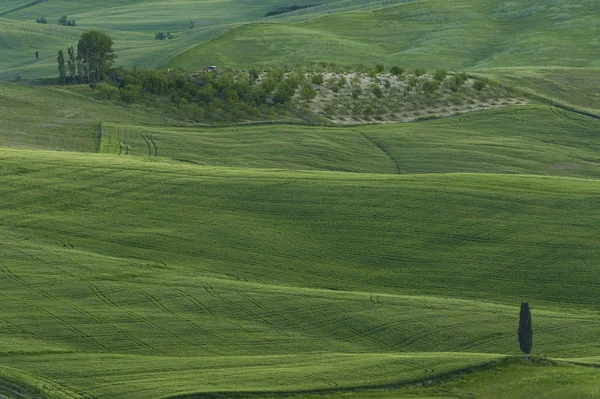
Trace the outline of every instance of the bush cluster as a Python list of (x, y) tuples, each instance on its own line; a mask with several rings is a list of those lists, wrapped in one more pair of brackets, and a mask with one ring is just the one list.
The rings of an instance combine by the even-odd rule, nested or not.
[(68, 20), (67, 16), (61, 16), (58, 21), (58, 24), (62, 26), (76, 26), (76, 21), (74, 20)]
[(249, 119), (283, 113), (290, 111), (290, 101), (302, 84), (301, 97), (307, 101), (317, 94), (309, 87), (303, 74), (286, 74), (276, 69), (264, 75), (260, 84), (258, 78), (261, 74), (257, 71), (215, 73), (211, 72), (192, 74), (182, 71), (161, 71), (137, 69), (130, 70), (118, 69), (109, 74), (109, 80), (97, 86), (94, 91), (97, 97), (123, 101), (128, 104), (139, 102), (158, 106), (184, 118), (198, 121), (203, 120), (216, 122)]

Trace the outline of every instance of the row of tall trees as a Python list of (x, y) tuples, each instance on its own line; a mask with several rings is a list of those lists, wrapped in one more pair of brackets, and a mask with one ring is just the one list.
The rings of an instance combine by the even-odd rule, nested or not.
[(104, 80), (112, 68), (116, 56), (112, 48), (114, 42), (112, 38), (103, 32), (98, 30), (93, 29), (82, 33), (76, 49), (71, 45), (67, 50), (67, 58), (63, 50), (59, 50), (57, 59), (58, 63), (59, 81), (61, 84), (72, 83), (70, 84), (81, 83), (95, 84)]

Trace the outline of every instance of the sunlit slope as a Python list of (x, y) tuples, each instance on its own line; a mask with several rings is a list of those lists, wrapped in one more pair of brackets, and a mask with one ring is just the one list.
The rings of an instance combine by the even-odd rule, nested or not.
[(127, 120), (139, 123), (160, 123), (165, 122), (160, 116), (141, 108), (132, 107), (126, 108), (103, 103), (78, 94), (64, 90), (59, 86), (44, 87), (10, 84), (0, 85), (0, 147), (17, 147), (84, 152), (97, 152), (100, 144), (100, 126), (102, 122)]
[(600, 322), (596, 313), (598, 277), (597, 216), (599, 181), (525, 176), (477, 175), (388, 175), (224, 169), (161, 162), (156, 159), (0, 149), (3, 207), (0, 211), (0, 294), (3, 305), (0, 334), (3, 365), (53, 382), (74, 392), (101, 397), (145, 398), (200, 391), (282, 391), (386, 385), (428, 377), (518, 353), (514, 335), (519, 301), (528, 300), (535, 307), (535, 352), (561, 358), (587, 358), (600, 356), (595, 340)]
[(430, 294), (511, 302), (524, 296), (534, 299), (576, 304), (596, 304), (597, 250), (596, 242), (598, 181), (527, 176), (454, 174), (446, 175), (385, 175), (217, 169), (116, 157), (64, 156), (8, 150), (3, 153), (3, 227), (43, 237), (59, 245), (70, 244), (120, 258), (140, 258), (167, 265), (265, 283), (408, 294)]
[[(580, 399), (593, 398), (596, 393), (600, 384), (600, 369), (593, 367), (584, 367), (561, 363), (553, 363), (543, 360), (533, 363), (515, 359), (508, 359), (498, 363), (493, 368), (471, 372), (432, 386), (424, 383), (399, 390), (383, 389), (363, 390), (342, 395), (334, 393), (319, 396), (324, 399), (341, 398), (356, 399), (412, 399), (416, 398), (441, 399), (455, 399), (469, 397), (492, 399), (529, 399), (533, 398), (556, 399)], [(298, 399), (311, 397), (310, 395), (292, 396)]]
[(451, 69), (528, 66), (598, 66), (600, 45), (597, 41), (600, 4), (592, 0), (583, 0), (574, 5), (572, 1), (558, 0), (536, 4), (522, 0), (511, 2), (496, 0), (466, 0), (448, 1), (436, 0), (423, 2), (413, 2), (381, 10), (332, 15), (302, 23), (255, 24), (236, 28), (175, 58), (168, 66), (188, 68), (202, 58), (212, 64), (228, 66), (289, 65), (326, 61), (348, 64), (383, 62), (388, 65), (398, 64), (405, 67), (443, 67)]
[(486, 111), (433, 121), (395, 125), (364, 126), (352, 128), (336, 128), (293, 126), (245, 126), (211, 129), (189, 128), (167, 128), (106, 123), (102, 124), (102, 144), (99, 152), (132, 156), (165, 157), (180, 161), (219, 166), (333, 170), (369, 173), (422, 173), (463, 172), (520, 173), (588, 177), (600, 177), (600, 147), (598, 136), (600, 121), (558, 109), (545, 106), (529, 106)]

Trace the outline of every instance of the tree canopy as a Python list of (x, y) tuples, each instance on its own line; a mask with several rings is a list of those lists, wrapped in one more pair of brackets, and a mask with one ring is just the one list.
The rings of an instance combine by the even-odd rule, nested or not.
[(110, 36), (103, 32), (98, 30), (93, 29), (87, 31), (82, 34), (77, 46), (77, 56), (81, 61), (81, 66), (83, 69), (79, 73), (85, 77), (88, 83), (93, 83), (102, 81), (111, 69), (116, 56), (112, 48), (113, 40)]

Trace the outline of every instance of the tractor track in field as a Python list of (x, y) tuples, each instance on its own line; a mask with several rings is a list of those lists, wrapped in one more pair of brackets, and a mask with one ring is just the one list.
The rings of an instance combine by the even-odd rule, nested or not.
[[(183, 317), (169, 309), (157, 298), (141, 289), (137, 288), (133, 289), (148, 299), (153, 306), (159, 310), (169, 315), (177, 320), (181, 323), (185, 324), (191, 327), (200, 333), (211, 337), (218, 340), (228, 343), (232, 342), (208, 331), (200, 326), (194, 322)], [(200, 345), (194, 344), (186, 340), (186, 342), (192, 344), (192, 345), (201, 347)], [(212, 351), (210, 352), (217, 353)]]
[[(54, 299), (69, 306), (81, 315), (90, 319), (100, 325), (113, 330), (118, 334), (128, 339), (139, 346), (144, 347), (153, 351), (160, 353), (154, 348), (148, 344), (134, 337), (126, 331), (93, 315), (89, 312), (77, 306), (70, 302), (55, 297)], [(48, 262), (38, 257), (21, 250), (15, 249), (17, 251), (25, 255), (29, 256), (61, 274), (65, 275), (87, 286), (98, 299), (103, 300), (97, 293), (101, 293), (100, 289), (92, 283), (82, 278), (76, 276), (66, 271), (50, 262)], [(78, 265), (66, 258), (58, 255), (55, 255), (76, 266)], [(112, 304), (112, 302), (102, 301), (108, 304)], [(106, 299), (106, 296), (102, 295), (102, 297)]]
[[(590, 124), (580, 118), (573, 117), (571, 114), (572, 112), (565, 109), (561, 107), (550, 105), (549, 107), (553, 114), (562, 119), (566, 119), (575, 123), (587, 129), (598, 129), (598, 123)], [(594, 118), (588, 115), (583, 115), (592, 118)], [(583, 114), (575, 113), (581, 116)], [(595, 118), (596, 120), (600, 119), (600, 118)]]
[[(47, 310), (38, 307), (34, 307), (30, 304), (19, 300), (18, 301), (46, 315), (57, 322), (58, 324), (62, 325), (76, 335), (80, 337), (93, 346), (104, 351), (108, 351), (106, 347), (71, 324), (66, 322), (58, 316)], [(38, 293), (47, 299), (50, 299), (54, 301), (58, 301), (58, 299), (50, 295), (28, 283), (11, 272), (9, 268), (0, 260), (0, 271), (7, 275), (11, 279), (17, 282), (25, 287)]]
[[(216, 299), (240, 311), (253, 318), (256, 322), (264, 324), (269, 327), (275, 329), (277, 328), (265, 320), (260, 318), (260, 316), (253, 312), (249, 311), (243, 307), (227, 299), (221, 295), (216, 292), (213, 287), (209, 284), (204, 284), (204, 288), (208, 294), (212, 296)], [(259, 341), (265, 341), (266, 339), (260, 336), (253, 332), (249, 331), (245, 328), (228, 318), (227, 321), (234, 326), (243, 331), (248, 335), (252, 336)], [(275, 345), (275, 342), (269, 342), (269, 345)]]

